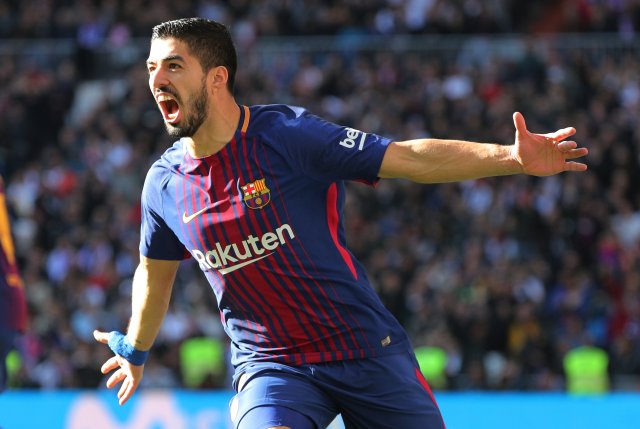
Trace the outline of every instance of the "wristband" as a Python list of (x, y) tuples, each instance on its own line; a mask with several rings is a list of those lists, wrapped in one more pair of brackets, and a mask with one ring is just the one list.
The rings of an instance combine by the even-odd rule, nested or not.
[(112, 351), (134, 365), (140, 366), (144, 364), (148, 356), (149, 351), (136, 350), (125, 335), (117, 331), (111, 331), (109, 335), (108, 345)]

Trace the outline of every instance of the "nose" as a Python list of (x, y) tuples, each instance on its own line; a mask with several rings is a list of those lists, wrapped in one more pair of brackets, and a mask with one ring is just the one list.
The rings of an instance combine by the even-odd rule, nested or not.
[(149, 85), (153, 94), (160, 88), (168, 86), (169, 82), (167, 75), (161, 67), (158, 67), (149, 74)]

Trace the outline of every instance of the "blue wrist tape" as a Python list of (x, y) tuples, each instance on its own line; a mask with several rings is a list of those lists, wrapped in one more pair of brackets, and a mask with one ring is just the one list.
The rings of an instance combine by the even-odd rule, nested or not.
[(117, 331), (111, 331), (109, 335), (108, 345), (112, 351), (134, 365), (143, 365), (148, 357), (149, 351), (136, 350), (125, 335)]

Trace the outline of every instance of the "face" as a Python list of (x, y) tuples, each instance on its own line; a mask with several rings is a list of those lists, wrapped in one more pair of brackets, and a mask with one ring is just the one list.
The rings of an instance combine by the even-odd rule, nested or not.
[(196, 58), (190, 55), (186, 44), (174, 39), (157, 39), (152, 42), (147, 67), (149, 74), (149, 84), (152, 93), (162, 114), (167, 131), (170, 136), (178, 138), (191, 137), (196, 133), (207, 117), (208, 109), (208, 98), (206, 82), (206, 76)]

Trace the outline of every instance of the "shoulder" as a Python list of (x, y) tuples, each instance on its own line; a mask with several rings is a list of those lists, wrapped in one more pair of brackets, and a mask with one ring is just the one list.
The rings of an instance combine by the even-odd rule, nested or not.
[(262, 137), (267, 141), (274, 140), (278, 140), (285, 143), (290, 140), (295, 141), (310, 139), (314, 140), (326, 134), (331, 128), (331, 124), (327, 121), (313, 114), (303, 107), (281, 104), (273, 104), (271, 105), (258, 105), (250, 107), (250, 119), (247, 134)]
[(249, 107), (251, 115), (251, 122), (259, 123), (265, 120), (274, 120), (281, 121), (294, 120), (301, 117), (308, 112), (305, 108), (298, 106), (282, 104), (269, 104), (267, 105), (254, 105)]
[(306, 122), (312, 116), (305, 108), (297, 106), (282, 104), (272, 104), (268, 105), (255, 105), (250, 107), (250, 118), (248, 130), (249, 133), (261, 134), (268, 131), (281, 131), (284, 129), (297, 126)]
[(157, 179), (157, 175), (168, 174), (173, 170), (177, 169), (183, 162), (185, 151), (185, 147), (181, 140), (178, 140), (161, 155), (152, 165), (149, 170), (148, 175), (154, 175)]
[(177, 141), (161, 155), (161, 157), (154, 162), (149, 169), (146, 176), (143, 192), (147, 192), (151, 189), (155, 189), (160, 190), (165, 188), (171, 176), (172, 171), (176, 170), (181, 163), (184, 156), (184, 147), (181, 141)]

